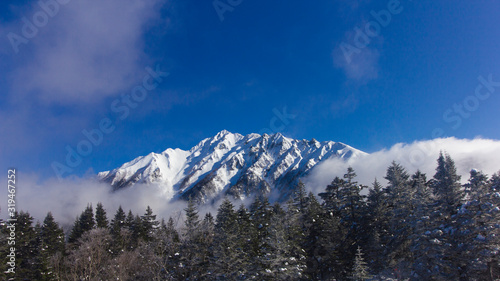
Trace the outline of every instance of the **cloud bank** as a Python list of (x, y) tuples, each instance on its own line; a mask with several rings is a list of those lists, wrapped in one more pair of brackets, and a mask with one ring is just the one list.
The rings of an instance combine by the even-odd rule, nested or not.
[(394, 161), (398, 162), (405, 167), (410, 174), (419, 170), (427, 174), (429, 180), (435, 173), (438, 158), (440, 151), (447, 152), (454, 160), (459, 174), (462, 175), (462, 182), (466, 182), (469, 177), (470, 170), (474, 168), (482, 171), (490, 176), (500, 170), (500, 140), (483, 139), (479, 138), (471, 140), (467, 139), (444, 138), (425, 141), (416, 141), (410, 144), (398, 143), (390, 148), (372, 153), (366, 156), (348, 160), (347, 162), (337, 159), (328, 160), (318, 165), (311, 173), (305, 181), (309, 189), (315, 193), (323, 192), (326, 186), (337, 176), (341, 177), (345, 174), (347, 167), (352, 166), (355, 170), (357, 175), (357, 181), (362, 184), (370, 186), (376, 177), (382, 183), (386, 183), (384, 177), (388, 166)]
[[(126, 213), (130, 209), (135, 214), (143, 215), (148, 205), (152, 208), (158, 219), (172, 217), (178, 219), (186, 206), (185, 202), (169, 203), (159, 186), (136, 185), (113, 193), (109, 185), (101, 183), (92, 178), (74, 178), (61, 181), (53, 178), (39, 183), (37, 176), (18, 173), (16, 179), (16, 210), (28, 211), (37, 221), (42, 221), (49, 210), (58, 222), (67, 226), (72, 224), (77, 216), (82, 212), (89, 203), (95, 208), (98, 202), (102, 203), (107, 212), (107, 216), (109, 220), (113, 218), (120, 204)], [(1, 210), (0, 217), (7, 218), (5, 202), (0, 202)], [(2, 191), (2, 198), (7, 198), (6, 189)], [(4, 177), (1, 182), (8, 182)]]

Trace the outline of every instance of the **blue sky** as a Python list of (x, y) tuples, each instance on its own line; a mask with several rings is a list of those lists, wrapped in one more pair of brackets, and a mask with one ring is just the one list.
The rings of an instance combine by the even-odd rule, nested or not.
[[(216, 6), (230, 9), (218, 13), (213, 1), (164, 1), (109, 0), (97, 1), (61, 0), (41, 0), (48, 5), (42, 8), (36, 1), (1, 1), (0, 6), (0, 144), (0, 169), (11, 167), (46, 178), (57, 176), (51, 165), (55, 162), (66, 165), (67, 146), (73, 149), (88, 138), (81, 132), (99, 129), (102, 121), (115, 128), (91, 147), (92, 151), (62, 176), (85, 175), (113, 168), (140, 155), (162, 151), (169, 147), (186, 149), (224, 129), (242, 134), (277, 131), (294, 138), (340, 141), (367, 152), (374, 152), (401, 142), (406, 143), (441, 136), (500, 139), (500, 87), (494, 86), (490, 92), (477, 77), (500, 82), (500, 1), (346, 1), (289, 1), (285, 4), (266, 1), (216, 1)], [(122, 100), (145, 81), (155, 88), (147, 91), (143, 100), (128, 105)], [(391, 19), (377, 26), (374, 14), (390, 15)], [(37, 32), (27, 33), (25, 17), (31, 24), (38, 20)], [(170, 73), (154, 79), (147, 68)], [(350, 46), (357, 51), (346, 56), (343, 46)], [(286, 122), (279, 121), (279, 114), (290, 115)], [(117, 110), (117, 106), (126, 106), (129, 114)], [(370, 40), (367, 44), (359, 44), (363, 35)], [(478, 86), (481, 99), (474, 95)]]

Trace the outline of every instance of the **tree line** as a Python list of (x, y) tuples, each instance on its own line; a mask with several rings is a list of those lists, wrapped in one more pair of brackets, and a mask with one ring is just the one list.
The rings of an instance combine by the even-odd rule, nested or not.
[(270, 203), (266, 197), (256, 197), (249, 206), (241, 205), (237, 207), (226, 197), (214, 216), (210, 213), (201, 216), (194, 201), (188, 203), (182, 223), (171, 217), (166, 221), (157, 219), (149, 205), (142, 216), (124, 211), (120, 206), (110, 221), (102, 204), (98, 203), (94, 211), (91, 204), (77, 218), (67, 236), (49, 212), (42, 223), (35, 223), (28, 212), (16, 213), (16, 275), (5, 274), (8, 250), (7, 241), (8, 231), (4, 222), (1, 228), (0, 247), (2, 275), (15, 280), (391, 280), (494, 280), (500, 278), (500, 172), (489, 177), (480, 171), (472, 170), (467, 183), (462, 185), (453, 160), (447, 153), (441, 153), (437, 161), (436, 172), (430, 180), (420, 170), (411, 175), (404, 167), (394, 161), (387, 169), (384, 177), (388, 184), (382, 185), (376, 178), (367, 193), (362, 191), (369, 188), (356, 182), (356, 172), (350, 167), (342, 177), (337, 177), (319, 194), (307, 193), (304, 184), (299, 183), (290, 199), (284, 203)]

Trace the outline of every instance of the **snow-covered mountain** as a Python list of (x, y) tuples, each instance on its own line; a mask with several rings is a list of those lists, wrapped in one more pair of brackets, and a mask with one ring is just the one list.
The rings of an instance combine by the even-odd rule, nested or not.
[(245, 136), (238, 134), (234, 134), (224, 130), (213, 137), (202, 140), (199, 144), (187, 151), (179, 149), (168, 149), (159, 154), (153, 153), (135, 159), (111, 171), (102, 172), (97, 175), (101, 180), (109, 183), (116, 189), (128, 187), (138, 183), (155, 184), (159, 186), (165, 196), (169, 199), (174, 199), (178, 198), (187, 199), (191, 197), (200, 202), (206, 202), (227, 194), (243, 199), (248, 196), (273, 193), (280, 199), (287, 198), (295, 188), (300, 178), (305, 176), (318, 163), (332, 157), (346, 159), (366, 154), (347, 145), (331, 141), (319, 142), (315, 140), (298, 140), (287, 138), (279, 133), (272, 135), (249, 134)]

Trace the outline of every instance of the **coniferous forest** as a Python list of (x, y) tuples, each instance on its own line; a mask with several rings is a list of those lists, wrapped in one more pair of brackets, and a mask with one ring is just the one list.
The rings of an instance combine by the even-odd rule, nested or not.
[(307, 193), (305, 184), (300, 183), (295, 189), (295, 193), (287, 202), (271, 204), (266, 197), (257, 198), (248, 206), (236, 206), (226, 198), (215, 213), (200, 214), (195, 203), (190, 201), (184, 212), (184, 218), (159, 219), (149, 206), (143, 214), (135, 214), (120, 207), (114, 214), (108, 214), (102, 204), (89, 205), (75, 221), (71, 229), (66, 234), (50, 212), (39, 224), (26, 212), (16, 213), (16, 274), (6, 274), (9, 249), (7, 224), (2, 222), (0, 243), (2, 280), (88, 280), (498, 280), (500, 276), (500, 173), (489, 176), (473, 169), (466, 184), (462, 184), (453, 160), (448, 154), (440, 154), (435, 174), (428, 176), (418, 171), (413, 174), (394, 161), (380, 177), (388, 181), (385, 186), (375, 179), (371, 187), (360, 185), (356, 180), (356, 172), (350, 167), (343, 176), (332, 175), (333, 181), (319, 194)]

